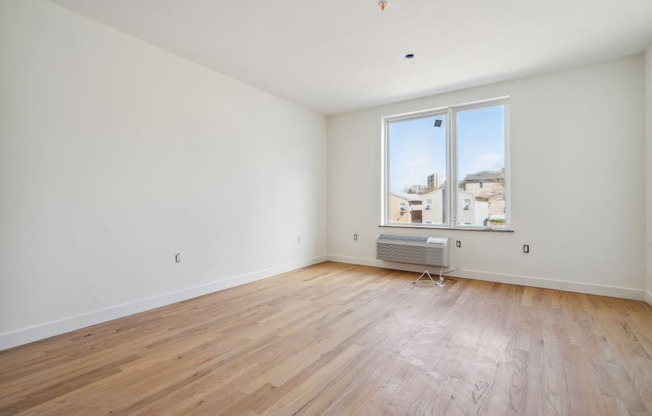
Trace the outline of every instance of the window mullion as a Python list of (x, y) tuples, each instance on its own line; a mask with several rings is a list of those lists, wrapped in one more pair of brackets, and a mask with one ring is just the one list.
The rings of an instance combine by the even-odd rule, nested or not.
[(448, 124), (447, 135), (447, 160), (448, 194), (448, 202), (447, 206), (449, 214), (447, 220), (447, 225), (450, 227), (455, 227), (457, 214), (456, 211), (457, 189), (457, 169), (455, 161), (457, 152), (456, 139), (455, 141), (456, 131), (456, 121), (454, 118), (454, 111), (452, 107), (449, 107), (447, 111)]

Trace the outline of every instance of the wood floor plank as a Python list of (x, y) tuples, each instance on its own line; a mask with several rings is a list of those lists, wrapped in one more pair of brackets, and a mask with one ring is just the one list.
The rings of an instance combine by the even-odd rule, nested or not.
[(351, 415), (532, 415), (539, 416), (652, 415), (652, 307), (643, 302), (464, 279), (451, 279), (444, 288), (426, 284), (413, 285), (414, 273), (327, 262), (274, 277), (0, 352), (0, 415), (234, 415), (251, 416), (274, 415), (334, 416)]

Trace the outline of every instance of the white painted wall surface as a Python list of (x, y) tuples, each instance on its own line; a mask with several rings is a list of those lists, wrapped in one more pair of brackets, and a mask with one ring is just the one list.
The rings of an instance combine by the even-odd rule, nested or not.
[[(339, 115), (329, 117), (328, 180), (328, 250), (330, 259), (354, 263), (381, 265), (375, 258), (375, 237), (379, 232), (450, 237), (462, 241), (462, 247), (451, 249), (451, 265), (460, 269), (456, 274), (462, 276), (642, 299), (645, 285), (645, 152), (643, 74), (645, 60), (639, 55), (593, 65)], [(476, 101), (510, 95), (511, 130), (512, 233), (425, 230), (379, 228), (381, 211), (381, 117), (442, 106)], [(530, 244), (530, 255), (522, 252), (522, 244)], [(352, 233), (358, 233), (358, 241), (353, 240)]]
[(647, 283), (646, 299), (648, 303), (652, 305), (652, 43), (647, 49), (645, 55), (645, 74), (646, 128), (646, 169), (647, 173), (646, 190), (647, 201), (646, 205), (647, 233), (646, 258), (647, 260), (647, 271), (646, 275)]
[[(7, 1), (0, 1), (0, 284), (0, 349), (274, 274), (326, 259), (326, 117), (248, 86), (41, 0)], [(182, 263), (173, 262), (176, 252), (182, 253)]]

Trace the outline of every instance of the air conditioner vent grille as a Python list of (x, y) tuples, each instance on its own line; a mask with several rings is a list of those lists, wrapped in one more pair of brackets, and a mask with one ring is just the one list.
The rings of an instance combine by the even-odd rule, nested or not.
[(380, 234), (376, 240), (384, 242), (402, 242), (423, 243), (423, 244), (427, 243), (428, 237), (412, 236), (398, 235)]
[(449, 267), (448, 238), (426, 237), (380, 234), (377, 239), (377, 259), (392, 262), (404, 263), (418, 265), (442, 267)]

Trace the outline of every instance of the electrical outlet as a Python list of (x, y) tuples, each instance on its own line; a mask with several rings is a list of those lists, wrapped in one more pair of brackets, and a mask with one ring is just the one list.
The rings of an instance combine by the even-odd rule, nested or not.
[(175, 256), (175, 261), (176, 263), (180, 263), (181, 259), (181, 255), (182, 254), (178, 253)]
[(301, 240), (301, 237), (299, 236), (297, 236), (297, 244), (300, 244)]
[(353, 240), (356, 241), (358, 240), (358, 234), (353, 234)]
[(461, 248), (461, 242), (460, 240), (456, 240), (456, 246), (457, 248)]
[(524, 244), (523, 247), (523, 253), (527, 254), (530, 253), (530, 246), (528, 244)]

